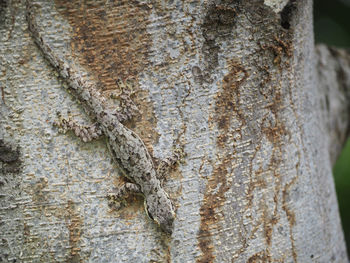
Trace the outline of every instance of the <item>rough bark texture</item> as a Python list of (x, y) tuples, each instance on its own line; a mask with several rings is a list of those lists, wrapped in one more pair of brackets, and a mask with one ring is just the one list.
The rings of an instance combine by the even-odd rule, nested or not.
[[(53, 126), (58, 111), (65, 115), (69, 112), (87, 124), (89, 119), (75, 99), (69, 95), (30, 37), (25, 19), (25, 5), (23, 0), (0, 1), (0, 55), (2, 61), (0, 71), (1, 104), (0, 157), (1, 164), (0, 261), (19, 262), (347, 262), (347, 258), (333, 183), (331, 165), (346, 135), (349, 103), (343, 97), (349, 87), (349, 68), (344, 54), (321, 47), (314, 51), (311, 1), (243, 0), (197, 1), (36, 1), (38, 20), (55, 52), (83, 68), (99, 85), (102, 94), (108, 99), (111, 92), (120, 92), (122, 82), (133, 86), (135, 93), (133, 98), (141, 113), (127, 125), (142, 138), (155, 159), (168, 157), (174, 144), (184, 148), (186, 157), (177, 170), (169, 175), (164, 186), (177, 207), (174, 233), (168, 238), (144, 213), (141, 199), (132, 199), (122, 211), (109, 209), (106, 194), (122, 182), (103, 139), (86, 145), (70, 134), (62, 135)], [(117, 108), (121, 102), (111, 100)]]

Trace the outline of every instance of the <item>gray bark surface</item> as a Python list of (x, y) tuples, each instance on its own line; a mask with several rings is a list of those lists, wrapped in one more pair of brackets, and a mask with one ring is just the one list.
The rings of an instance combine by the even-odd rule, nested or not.
[(186, 154), (183, 161), (167, 176), (164, 186), (176, 206), (175, 228), (171, 237), (162, 232), (145, 214), (142, 197), (129, 198), (126, 207), (118, 211), (110, 208), (106, 195), (123, 182), (103, 139), (89, 143), (83, 143), (71, 133), (61, 134), (53, 125), (59, 111), (63, 116), (71, 115), (85, 125), (93, 120), (84, 111), (83, 106), (66, 91), (56, 72), (39, 51), (29, 33), (25, 16), (25, 0), (0, 1), (0, 117), (0, 221), (0, 261), (15, 262), (348, 262), (332, 176), (332, 165), (348, 133), (350, 75), (349, 58), (345, 51), (319, 47), (314, 50), (311, 1), (164, 1), (35, 1), (37, 20), (54, 52), (78, 67), (101, 87), (101, 93), (118, 108), (122, 103), (110, 98), (110, 93), (120, 91), (120, 83), (129, 83), (134, 89), (133, 99), (141, 113), (125, 125), (138, 133), (156, 161), (170, 156), (173, 146), (180, 146)]

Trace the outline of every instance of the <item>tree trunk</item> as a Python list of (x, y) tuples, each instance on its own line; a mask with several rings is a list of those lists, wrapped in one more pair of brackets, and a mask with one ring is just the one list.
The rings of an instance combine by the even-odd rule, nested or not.
[(84, 144), (71, 133), (61, 134), (54, 125), (58, 111), (63, 117), (71, 116), (88, 125), (95, 118), (84, 112), (84, 106), (67, 92), (66, 85), (35, 44), (28, 30), (26, 18), (26, 4), (24, 0), (0, 1), (1, 107), (0, 147), (1, 189), (0, 261), (15, 262), (347, 262), (347, 257), (332, 176), (332, 165), (345, 140), (349, 121), (350, 57), (346, 52), (321, 46), (314, 50), (311, 1), (262, 0), (246, 1), (235, 0), (207, 1), (135, 1), (121, 0), (77, 1), (51, 0), (29, 1), (35, 10), (35, 18), (43, 37), (55, 54), (81, 69), (83, 76), (95, 82), (112, 108), (121, 109), (123, 102), (111, 96), (127, 86), (133, 90), (132, 99), (139, 110), (137, 116), (124, 124), (140, 136), (156, 162), (170, 156), (174, 147), (181, 147), (185, 154), (178, 166), (167, 175), (163, 186), (177, 208), (173, 233), (170, 237), (147, 217), (140, 197), (129, 197), (125, 208), (114, 210), (105, 196), (124, 181), (103, 139)]

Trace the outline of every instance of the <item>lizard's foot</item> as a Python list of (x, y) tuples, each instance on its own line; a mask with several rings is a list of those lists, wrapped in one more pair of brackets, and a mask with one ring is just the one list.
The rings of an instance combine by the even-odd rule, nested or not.
[(117, 110), (116, 110), (118, 114), (116, 114), (119, 122), (124, 122), (130, 120), (139, 113), (139, 110), (135, 103), (132, 101), (131, 96), (135, 93), (133, 89), (133, 85), (131, 80), (127, 80), (123, 81), (119, 78), (116, 82), (119, 88), (118, 92), (113, 92), (109, 94), (110, 98), (119, 100), (119, 106)]
[(80, 125), (74, 120), (70, 117), (67, 119), (62, 118), (58, 113), (59, 120), (58, 122), (54, 122), (54, 125), (58, 127), (60, 132), (65, 133), (70, 130), (74, 132), (76, 136), (80, 138), (83, 142), (89, 142), (96, 139), (100, 138), (103, 134), (103, 132), (99, 124), (97, 123), (88, 126), (82, 125)]
[(157, 169), (157, 176), (159, 180), (164, 180), (164, 179), (168, 173), (169, 174), (172, 169), (183, 159), (185, 155), (182, 149), (180, 148), (174, 148), (171, 156), (164, 159), (159, 162)]
[(142, 194), (140, 186), (136, 185), (137, 184), (127, 182), (113, 192), (108, 194), (107, 197), (109, 200), (108, 205), (116, 210), (118, 210), (126, 206), (126, 197), (131, 194)]

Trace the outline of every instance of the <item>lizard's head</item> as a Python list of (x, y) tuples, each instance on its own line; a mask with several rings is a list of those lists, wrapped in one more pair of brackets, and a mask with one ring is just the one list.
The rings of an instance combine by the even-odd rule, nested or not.
[(159, 189), (159, 191), (149, 195), (145, 199), (145, 209), (148, 216), (153, 220), (160, 226), (162, 230), (171, 235), (173, 231), (173, 224), (175, 216), (174, 208), (169, 198), (164, 190)]

